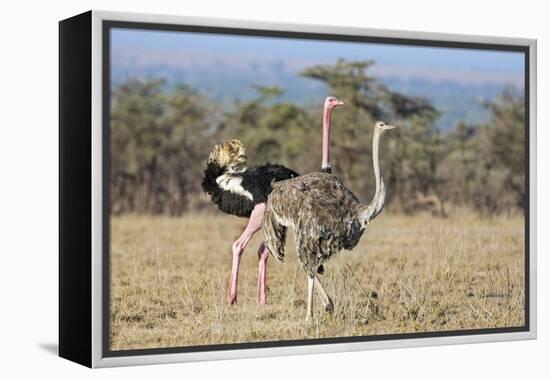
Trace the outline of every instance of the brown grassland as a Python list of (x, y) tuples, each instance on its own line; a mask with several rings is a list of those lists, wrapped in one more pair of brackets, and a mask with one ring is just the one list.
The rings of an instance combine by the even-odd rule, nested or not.
[(238, 303), (235, 307), (226, 304), (231, 262), (231, 244), (244, 228), (245, 220), (226, 215), (188, 215), (178, 218), (143, 216), (113, 216), (111, 223), (111, 250), (110, 347), (114, 350), (297, 339), (519, 326), (524, 326), (524, 222), (522, 216), (483, 218), (462, 211), (445, 220), (428, 215), (406, 216), (384, 213), (370, 225), (358, 246), (352, 251), (343, 251), (325, 265), (325, 274), (319, 277), (336, 304), (333, 314), (325, 313), (319, 300), (315, 297), (314, 320), (305, 324), (306, 276), (296, 258), (292, 232), (288, 234), (286, 259), (282, 264), (272, 257), (268, 261), (268, 306), (256, 304), (256, 290), (258, 259), (256, 251), (261, 239), (261, 231), (252, 239), (242, 259), (239, 281)]

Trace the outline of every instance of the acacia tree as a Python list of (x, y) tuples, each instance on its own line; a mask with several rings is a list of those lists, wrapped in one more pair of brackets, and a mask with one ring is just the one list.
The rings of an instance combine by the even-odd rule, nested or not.
[(491, 112), (491, 118), (487, 125), (480, 126), (477, 153), (479, 161), (476, 173), (476, 178), (471, 189), (474, 206), (479, 210), (486, 213), (500, 213), (515, 208), (525, 209), (526, 202), (525, 191), (525, 117), (524, 99), (508, 89), (496, 100), (487, 104)]
[(495, 161), (495, 165), (508, 171), (503, 182), (504, 186), (512, 195), (514, 201), (517, 206), (524, 208), (526, 204), (525, 191), (525, 165), (526, 159), (525, 136), (525, 107), (523, 98), (515, 95), (512, 91), (505, 91), (499, 99), (489, 104), (492, 115), (490, 123), (492, 127), (488, 129), (489, 152)]
[[(408, 201), (436, 194), (441, 200), (471, 207), (488, 215), (525, 207), (525, 146), (524, 127), (525, 111), (523, 98), (509, 90), (487, 105), (491, 115), (489, 121), (483, 125), (458, 124), (450, 133), (442, 133), (435, 125), (438, 114), (424, 98), (406, 96), (390, 90), (367, 73), (373, 62), (349, 62), (340, 60), (333, 64), (313, 66), (301, 72), (303, 76), (324, 82), (333, 94), (344, 100), (345, 106), (334, 113), (331, 146), (333, 150), (333, 171), (364, 201), (374, 189), (372, 166), (370, 162), (373, 124), (379, 119), (401, 126), (392, 132), (392, 137), (382, 140), (382, 167), (394, 209), (406, 209)], [(129, 80), (113, 91), (111, 126), (111, 201), (113, 213), (131, 212), (176, 215), (205, 202), (190, 202), (201, 197), (200, 179), (212, 145), (228, 138), (240, 138), (247, 148), (251, 165), (268, 162), (284, 164), (302, 173), (318, 171), (321, 158), (321, 120), (322, 101), (306, 108), (282, 99), (283, 90), (278, 87), (254, 86), (258, 95), (252, 100), (236, 104), (224, 113), (217, 104), (191, 88), (184, 86), (169, 87), (162, 81)]]
[(307, 152), (309, 148), (313, 122), (310, 115), (303, 109), (292, 103), (278, 101), (283, 92), (279, 87), (254, 86), (259, 95), (256, 99), (236, 105), (234, 111), (227, 114), (227, 129), (225, 134), (232, 137), (239, 137), (246, 147), (252, 163), (262, 163), (269, 162), (283, 164), (306, 173), (309, 168), (309, 162), (313, 160)]
[(405, 125), (390, 143), (388, 155), (390, 160), (389, 173), (388, 177), (394, 190), (396, 203), (393, 205), (402, 208), (409, 207), (419, 196), (434, 195), (441, 199), (442, 186), (446, 180), (437, 175), (439, 164), (447, 152), (442, 143), (442, 137), (434, 122), (436, 115), (435, 111), (427, 114), (412, 115), (398, 122)]
[(445, 184), (442, 189), (445, 199), (459, 205), (463, 206), (472, 204), (472, 184), (476, 179), (477, 171), (477, 167), (479, 163), (478, 149), (479, 141), (479, 128), (474, 125), (468, 125), (464, 123), (458, 123), (442, 141), (442, 147), (448, 152), (438, 165), (437, 176), (443, 180)]
[(408, 96), (394, 92), (367, 73), (374, 61), (357, 61), (351, 62), (341, 59), (332, 65), (318, 65), (304, 70), (301, 75), (327, 83), (331, 93), (345, 102), (345, 107), (333, 120), (332, 148), (334, 149), (334, 170), (355, 192), (367, 195), (366, 187), (372, 191), (375, 184), (369, 179), (373, 177), (372, 165), (366, 162), (372, 152), (370, 143), (375, 120), (384, 120), (401, 126), (394, 136), (383, 141), (385, 158), (381, 161), (387, 180), (391, 181), (392, 187), (400, 196), (406, 196), (413, 190), (429, 191), (437, 183), (433, 179), (439, 151), (436, 148), (439, 138), (434, 122), (437, 112), (424, 98)]
[(113, 213), (134, 212), (180, 214), (186, 207), (189, 193), (196, 192), (201, 188), (199, 181), (201, 166), (196, 163), (206, 158), (208, 151), (208, 133), (212, 131), (212, 107), (209, 101), (195, 91), (185, 86), (179, 86), (168, 90), (163, 81), (152, 81), (146, 82), (131, 80), (117, 88), (113, 94), (113, 108), (111, 120), (111, 195), (112, 209)]
[(482, 125), (472, 125), (458, 124), (443, 142), (448, 153), (439, 166), (438, 175), (444, 177), (446, 183), (444, 192), (449, 200), (457, 204), (465, 205), (475, 208), (478, 212), (488, 215), (514, 211), (525, 207), (525, 150), (524, 99), (507, 89), (499, 98), (486, 104), (491, 114), (489, 121)]

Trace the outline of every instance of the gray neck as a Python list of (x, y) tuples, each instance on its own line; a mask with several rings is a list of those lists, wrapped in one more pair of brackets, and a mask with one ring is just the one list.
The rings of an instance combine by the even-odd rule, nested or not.
[(381, 133), (379, 129), (375, 129), (373, 137), (372, 151), (373, 157), (373, 165), (375, 177), (375, 194), (369, 205), (362, 208), (361, 215), (362, 224), (365, 226), (380, 213), (384, 205), (385, 201), (386, 192), (384, 183), (380, 173), (379, 158), (379, 144)]
[(330, 136), (330, 125), (332, 109), (326, 105), (323, 114), (323, 127), (322, 150), (322, 169), (330, 169), (331, 165), (330, 164), (330, 142), (329, 144)]
[(380, 132), (376, 129), (373, 136), (372, 152), (373, 156), (373, 165), (375, 177), (375, 194), (373, 199), (370, 203), (374, 203), (380, 195), (381, 185), (381, 179), (379, 163), (379, 148)]

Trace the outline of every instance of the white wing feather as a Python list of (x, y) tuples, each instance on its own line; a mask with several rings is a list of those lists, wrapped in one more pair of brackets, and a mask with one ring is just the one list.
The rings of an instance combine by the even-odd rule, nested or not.
[(243, 196), (253, 201), (252, 193), (246, 190), (242, 186), (242, 182), (243, 178), (241, 176), (237, 176), (227, 173), (220, 176), (216, 179), (217, 184), (224, 190), (230, 191), (235, 194)]

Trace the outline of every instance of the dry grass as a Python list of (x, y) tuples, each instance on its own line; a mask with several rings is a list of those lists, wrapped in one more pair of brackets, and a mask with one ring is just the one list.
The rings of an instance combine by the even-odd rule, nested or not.
[(231, 216), (190, 215), (179, 218), (124, 216), (112, 218), (111, 251), (111, 350), (344, 336), (519, 326), (524, 325), (524, 225), (522, 217), (485, 219), (465, 214), (446, 219), (433, 218), (427, 215), (411, 217), (384, 214), (373, 222), (353, 252), (344, 251), (325, 265), (325, 274), (320, 277), (335, 303), (334, 314), (324, 313), (317, 297), (313, 322), (305, 325), (306, 276), (296, 259), (292, 234), (288, 240), (287, 260), (282, 264), (270, 257), (268, 264), (268, 307), (256, 305), (257, 259), (256, 249), (260, 242), (261, 232), (253, 238), (242, 260), (239, 288), (238, 306), (228, 306), (225, 301), (229, 279), (231, 259), (230, 244), (244, 228), (245, 221)]

